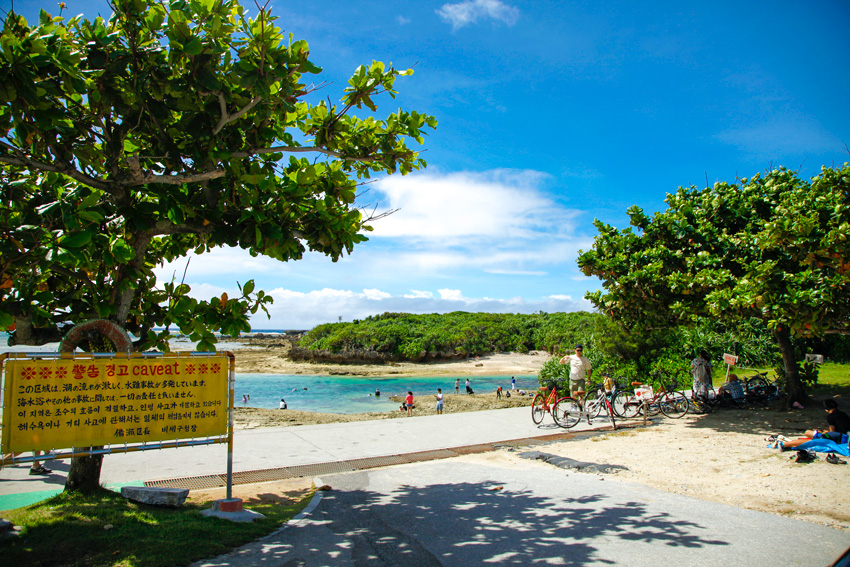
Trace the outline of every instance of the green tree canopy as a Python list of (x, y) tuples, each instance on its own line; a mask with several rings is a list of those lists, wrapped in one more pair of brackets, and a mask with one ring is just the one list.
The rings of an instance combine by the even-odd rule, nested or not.
[(582, 253), (577, 262), (585, 274), (601, 278), (604, 290), (586, 295), (598, 309), (627, 325), (645, 328), (670, 328), (708, 317), (732, 322), (755, 317), (767, 322), (782, 353), (789, 389), (789, 402), (807, 397), (799, 376), (791, 336), (818, 336), (833, 332), (848, 332), (850, 324), (850, 167), (846, 164), (840, 168), (823, 168), (821, 174), (807, 181), (783, 167), (735, 184), (719, 183), (710, 189), (682, 188), (666, 197), (667, 209), (649, 217), (638, 206), (628, 209), (632, 227), (620, 230), (598, 221), (594, 224), (599, 232), (592, 250)]
[(376, 62), (356, 68), (338, 103), (308, 101), (312, 92), (328, 86), (307, 83), (322, 70), (310, 61), (308, 44), (284, 33), (266, 7), (250, 18), (236, 0), (114, 0), (110, 19), (57, 18), (42, 11), (36, 26), (13, 12), (7, 16), (0, 40), (0, 310), (0, 327), (14, 328), (17, 343), (36, 344), (58, 340), (67, 324), (94, 318), (109, 318), (142, 338), (139, 348), (167, 348), (167, 333), (155, 333), (152, 327), (174, 325), (206, 349), (213, 348), (215, 330), (232, 335), (249, 329), (247, 318), (271, 300), (250, 281), (242, 283), (240, 297), (215, 297), (203, 302), (188, 297), (188, 286), (169, 281), (158, 285), (151, 269), (159, 263), (220, 246), (233, 246), (283, 261), (300, 259), (309, 248), (337, 259), (366, 238), (370, 219), (354, 204), (358, 185), (376, 173), (410, 172), (426, 165), (406, 144), (411, 139), (421, 144), (426, 131), (437, 126), (433, 117), (400, 109), (382, 119), (375, 117), (377, 95), (393, 96), (395, 78), (413, 73)]

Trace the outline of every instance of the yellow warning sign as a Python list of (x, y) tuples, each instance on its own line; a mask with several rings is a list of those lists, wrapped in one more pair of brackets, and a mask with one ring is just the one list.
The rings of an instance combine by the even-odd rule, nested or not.
[(4, 452), (17, 452), (207, 437), (227, 434), (229, 398), (229, 353), (216, 353), (208, 356), (191, 356), (180, 354), (156, 356), (74, 357), (7, 359), (4, 366), (3, 417), (2, 442)]

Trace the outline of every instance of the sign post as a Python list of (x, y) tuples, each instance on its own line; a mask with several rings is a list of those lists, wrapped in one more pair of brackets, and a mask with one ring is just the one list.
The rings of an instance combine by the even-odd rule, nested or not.
[(734, 355), (735, 354), (724, 353), (723, 357), (725, 365), (727, 363), (726, 378), (725, 382), (728, 382), (728, 378), (730, 370), (730, 368), (736, 364), (738, 360), (738, 356)]

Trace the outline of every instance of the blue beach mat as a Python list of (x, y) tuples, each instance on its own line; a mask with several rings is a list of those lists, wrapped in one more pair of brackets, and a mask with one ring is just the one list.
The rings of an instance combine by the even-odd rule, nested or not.
[(808, 450), (817, 452), (828, 453), (833, 452), (844, 456), (845, 457), (850, 457), (850, 450), (848, 450), (848, 444), (840, 444), (828, 439), (820, 438), (822, 439), (814, 439), (794, 448), (794, 450)]

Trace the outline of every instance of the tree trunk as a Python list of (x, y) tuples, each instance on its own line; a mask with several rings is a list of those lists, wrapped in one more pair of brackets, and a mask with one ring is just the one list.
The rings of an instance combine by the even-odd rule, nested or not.
[[(100, 489), (100, 477), (103, 455), (99, 455), (76, 457), (72, 459), (64, 491), (69, 492), (78, 491), (84, 493), (90, 493)], [(101, 338), (105, 338), (107, 343), (112, 346), (114, 352), (114, 343), (112, 338), (103, 333)], [(66, 345), (60, 344), (60, 352), (65, 348), (72, 350), (76, 349), (76, 345)], [(102, 449), (101, 445), (93, 449)], [(122, 327), (121, 332), (126, 335)]]
[[(92, 493), (100, 488), (100, 477), (103, 455), (95, 455), (91, 456), (77, 457), (73, 459), (69, 471), (64, 490), (66, 492), (71, 492), (78, 491), (84, 493)], [(99, 449), (103, 447), (95, 447), (95, 449)]]
[(805, 389), (804, 384), (800, 377), (797, 360), (790, 337), (790, 332), (787, 326), (777, 326), (773, 332), (781, 353), (785, 370), (786, 378), (787, 403), (789, 407), (796, 401), (802, 404), (807, 403), (809, 399)]

